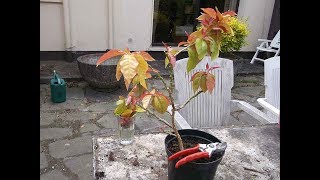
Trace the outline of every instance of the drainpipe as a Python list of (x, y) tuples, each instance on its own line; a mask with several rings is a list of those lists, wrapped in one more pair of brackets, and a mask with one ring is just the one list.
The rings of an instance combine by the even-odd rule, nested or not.
[(70, 23), (70, 7), (69, 9), (70, 1), (68, 0), (63, 0), (64, 19), (65, 35), (65, 42), (66, 60), (69, 61), (73, 61), (72, 57), (72, 53), (71, 52), (73, 47), (72, 46), (71, 28)]
[(108, 0), (107, 3), (108, 8), (107, 6), (108, 11), (107, 12), (108, 21), (107, 25), (108, 24), (107, 30), (108, 34), (107, 35), (109, 42), (107, 43), (109, 47), (108, 48), (108, 49), (112, 49), (114, 46), (114, 30), (113, 13), (113, 0)]

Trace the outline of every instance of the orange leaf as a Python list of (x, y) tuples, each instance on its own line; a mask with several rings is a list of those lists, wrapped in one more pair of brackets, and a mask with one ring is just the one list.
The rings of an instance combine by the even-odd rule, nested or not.
[(216, 17), (217, 15), (216, 19), (219, 21), (223, 20), (223, 16), (222, 15), (219, 11), (217, 7), (216, 8)]
[(233, 11), (227, 10), (229, 11), (227, 11), (221, 14), (224, 16), (233, 16), (238, 15)]
[(214, 19), (216, 19), (216, 14), (217, 14), (215, 10), (211, 8), (201, 8), (201, 10), (205, 12), (207, 14)]
[(149, 53), (142, 51), (139, 53), (146, 61), (155, 61), (155, 60)]
[(181, 45), (190, 44), (187, 42), (180, 42), (178, 45), (179, 48)]
[(119, 61), (116, 68), (116, 77), (117, 81), (119, 81), (122, 75), (119, 63), (121, 61)]
[(215, 80), (214, 75), (209, 73), (206, 78), (206, 85), (208, 90), (211, 95), (215, 86)]
[(125, 54), (126, 53), (122, 51), (117, 49), (112, 49), (106, 53), (102, 55), (96, 63), (96, 66), (100, 65), (100, 64), (109, 59), (113, 57)]

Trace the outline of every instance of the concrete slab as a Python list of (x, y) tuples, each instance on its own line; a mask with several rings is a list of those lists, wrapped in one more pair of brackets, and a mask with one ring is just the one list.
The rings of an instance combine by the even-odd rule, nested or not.
[(53, 170), (51, 171), (46, 173), (40, 176), (40, 180), (67, 180), (70, 178), (68, 178), (61, 173), (61, 172), (57, 170)]
[(40, 141), (50, 139), (58, 139), (72, 135), (72, 129), (66, 128), (43, 128), (45, 129), (40, 129)]
[(87, 123), (80, 126), (80, 132), (82, 133), (94, 131), (101, 129), (100, 128), (94, 124), (90, 123)]
[[(215, 179), (280, 179), (280, 130), (277, 125), (264, 125), (251, 127), (247, 126), (241, 127), (223, 128), (209, 129), (204, 130), (214, 135), (224, 141), (228, 142), (228, 147), (220, 165), (218, 167)], [(94, 149), (93, 151), (94, 165), (93, 163), (95, 177), (99, 176), (101, 180), (114, 179), (167, 179), (167, 157), (164, 148), (164, 139), (167, 134), (156, 134), (145, 134), (135, 135), (135, 139), (133, 144), (126, 146), (120, 145), (116, 136), (102, 137), (104, 136), (95, 136), (93, 140)]]
[(78, 175), (79, 180), (88, 180), (93, 179), (93, 177), (92, 154), (87, 154), (85, 155), (84, 155), (77, 157), (68, 158), (64, 160), (65, 165), (74, 173)]
[(40, 153), (40, 169), (46, 168), (48, 165), (48, 163), (44, 153)]
[(49, 145), (49, 153), (52, 157), (57, 158), (62, 158), (79, 155), (92, 152), (92, 140), (91, 136), (87, 136), (83, 137), (79, 137), (74, 139), (68, 140), (64, 140), (56, 141), (50, 144)]

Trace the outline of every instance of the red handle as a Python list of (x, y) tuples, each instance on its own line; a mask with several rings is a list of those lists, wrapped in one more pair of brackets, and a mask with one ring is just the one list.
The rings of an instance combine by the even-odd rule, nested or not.
[(199, 144), (195, 146), (195, 147), (183, 150), (176, 153), (172, 155), (168, 158), (169, 161), (177, 158), (183, 156), (195, 153), (199, 151)]
[(198, 152), (194, 154), (192, 154), (183, 158), (176, 163), (175, 168), (179, 168), (180, 166), (184, 164), (192, 161), (198, 159), (205, 158), (209, 158), (209, 153), (207, 152)]

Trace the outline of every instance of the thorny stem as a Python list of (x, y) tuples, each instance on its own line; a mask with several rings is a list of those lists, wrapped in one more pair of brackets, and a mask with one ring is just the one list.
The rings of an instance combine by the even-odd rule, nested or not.
[(187, 100), (184, 104), (177, 108), (176, 109), (177, 111), (185, 107), (192, 99), (196, 97), (204, 91), (201, 90), (199, 91)]
[(150, 114), (157, 118), (158, 120), (165, 124), (169, 127), (173, 129), (173, 126), (172, 126), (162, 118), (157, 115), (151, 111), (145, 108), (141, 105), (138, 105), (138, 106), (146, 111)]
[(180, 150), (184, 150), (183, 144), (182, 141), (180, 134), (179, 134), (175, 124), (175, 118), (174, 120), (175, 115), (175, 111), (177, 111), (174, 104), (174, 100), (172, 95), (173, 85), (174, 78), (173, 75), (173, 68), (171, 64), (169, 65), (170, 79), (170, 91), (168, 91), (169, 93), (169, 97), (171, 101), (172, 111), (172, 116), (171, 114), (172, 120), (172, 126), (174, 131), (174, 135), (175, 134), (178, 141), (179, 148)]

